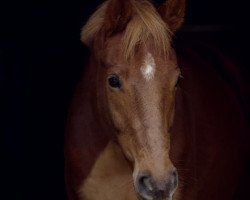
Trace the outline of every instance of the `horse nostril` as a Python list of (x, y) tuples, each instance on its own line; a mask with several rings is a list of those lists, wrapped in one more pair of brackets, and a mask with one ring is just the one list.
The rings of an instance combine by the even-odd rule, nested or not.
[(154, 185), (153, 180), (150, 174), (142, 174), (144, 175), (139, 175), (137, 179), (137, 182), (136, 187), (138, 192), (143, 199), (152, 199), (154, 191)]
[(172, 172), (172, 182), (173, 188), (174, 190), (177, 186), (178, 182), (178, 174), (176, 168), (174, 168)]
[(148, 176), (141, 176), (138, 181), (140, 189), (145, 190), (147, 192), (152, 192), (153, 190), (153, 186), (152, 179), (150, 175), (146, 175)]

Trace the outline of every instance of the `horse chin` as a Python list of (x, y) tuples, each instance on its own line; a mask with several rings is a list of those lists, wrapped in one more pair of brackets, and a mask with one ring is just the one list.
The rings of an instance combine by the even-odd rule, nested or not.
[(155, 198), (147, 198), (149, 199), (141, 198), (141, 197), (138, 199), (143, 200), (172, 200), (173, 198), (172, 197), (166, 198), (157, 197)]

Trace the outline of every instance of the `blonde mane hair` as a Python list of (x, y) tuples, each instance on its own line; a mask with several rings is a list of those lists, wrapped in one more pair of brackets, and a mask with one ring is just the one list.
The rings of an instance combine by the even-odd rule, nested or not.
[[(123, 47), (125, 57), (128, 59), (134, 56), (136, 48), (139, 46), (147, 43), (148, 39), (151, 39), (156, 51), (163, 53), (167, 55), (171, 45), (171, 38), (172, 34), (170, 30), (166, 24), (162, 19), (153, 5), (149, 1), (141, 0), (140, 1), (134, 0), (127, 0), (130, 1), (132, 11), (132, 15), (124, 31), (123, 38), (122, 37), (124, 49)], [(110, 1), (108, 0), (103, 3), (91, 17), (83, 28), (81, 34), (81, 41), (87, 45), (91, 46), (93, 39), (105, 24), (105, 19), (107, 7)]]

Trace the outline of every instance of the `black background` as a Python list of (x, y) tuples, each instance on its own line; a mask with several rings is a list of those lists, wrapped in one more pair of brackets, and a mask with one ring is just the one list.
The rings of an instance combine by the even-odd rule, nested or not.
[[(45, 200), (51, 199), (55, 200), (66, 199), (64, 186), (63, 163), (63, 143), (65, 123), (69, 104), (75, 85), (79, 79), (88, 54), (86, 48), (80, 43), (79, 36), (81, 28), (89, 16), (102, 1), (92, 0), (71, 1), (59, 0), (50, 1), (40, 0), (30, 2), (13, 0), (11, 1), (1, 1), (0, 6), (0, 74), (1, 96), (1, 153), (1, 172), (1, 199), (41, 199)], [(246, 67), (246, 73), (249, 73), (248, 48), (248, 42), (249, 10), (246, 1), (240, 0), (236, 1), (230, 0), (188, 0), (185, 25), (175, 39), (183, 40), (190, 38), (215, 41), (225, 48), (230, 50), (231, 54), (239, 59)]]

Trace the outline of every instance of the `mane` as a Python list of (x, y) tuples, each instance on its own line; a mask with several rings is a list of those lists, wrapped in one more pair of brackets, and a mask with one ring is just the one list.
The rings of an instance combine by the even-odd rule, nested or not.
[[(125, 57), (128, 59), (134, 56), (137, 48), (142, 45), (146, 45), (147, 41), (151, 40), (155, 48), (154, 50), (165, 55), (167, 55), (170, 49), (171, 43), (171, 38), (172, 34), (166, 23), (162, 19), (153, 5), (148, 1), (143, 0), (139, 1), (133, 0), (129, 0), (132, 10), (132, 14), (131, 18), (127, 24), (122, 38), (124, 49), (123, 47)], [(109, 0), (104, 2), (90, 18), (82, 30), (81, 39), (86, 45), (91, 46), (93, 39), (101, 29), (105, 23), (105, 18), (107, 6), (108, 6)]]

